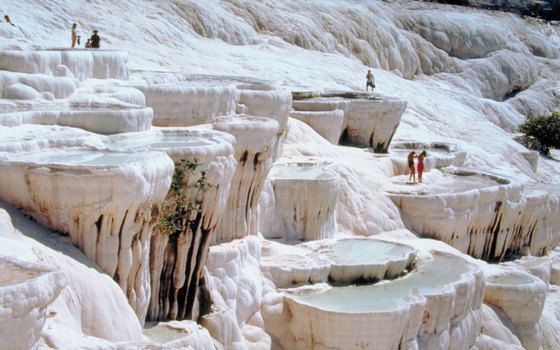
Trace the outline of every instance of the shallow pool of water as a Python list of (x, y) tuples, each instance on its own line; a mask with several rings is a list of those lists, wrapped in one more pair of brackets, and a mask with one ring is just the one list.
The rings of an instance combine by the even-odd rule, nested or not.
[(156, 138), (138, 139), (134, 139), (118, 142), (113, 145), (118, 148), (120, 147), (130, 149), (156, 149), (179, 148), (195, 147), (216, 144), (216, 141), (212, 140), (207, 137), (188, 135), (171, 135), (167, 136), (160, 136)]
[(493, 277), (495, 276), (491, 277), (488, 278), (488, 282), (493, 284), (510, 285), (520, 285), (533, 283), (535, 281), (530, 276), (526, 276), (521, 274), (506, 274), (501, 276)]
[(108, 166), (134, 162), (148, 159), (147, 154), (102, 152), (94, 151), (74, 151), (70, 152), (62, 151), (58, 152), (44, 152), (22, 155), (20, 155), (10, 160), (13, 162), (26, 162), (40, 164), (51, 164), (74, 165), (103, 165)]
[(288, 297), (308, 305), (329, 311), (356, 313), (389, 311), (404, 306), (410, 302), (408, 298), (416, 294), (427, 295), (441, 293), (446, 286), (460, 280), (463, 274), (475, 270), (474, 266), (459, 258), (444, 254), (434, 254), (434, 259), (430, 261), (423, 261), (418, 263), (417, 270), (406, 276), (396, 280), (380, 283), (374, 285), (358, 286), (334, 287), (328, 290), (314, 294), (302, 295), (289, 295)]
[(398, 244), (374, 240), (358, 239), (351, 239), (349, 240), (341, 240), (336, 243), (333, 248), (333, 252), (331, 257), (335, 263), (339, 265), (344, 264), (352, 265), (365, 264), (380, 263), (392, 258), (399, 257), (404, 257), (406, 253), (414, 251), (413, 248)]

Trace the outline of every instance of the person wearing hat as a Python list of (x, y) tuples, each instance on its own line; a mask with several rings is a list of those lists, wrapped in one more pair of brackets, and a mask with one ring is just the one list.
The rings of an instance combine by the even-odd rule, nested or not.
[(99, 48), (100, 46), (100, 42), (101, 40), (98, 34), (98, 32), (97, 30), (93, 30), (93, 33), (90, 39), (92, 49), (93, 48)]

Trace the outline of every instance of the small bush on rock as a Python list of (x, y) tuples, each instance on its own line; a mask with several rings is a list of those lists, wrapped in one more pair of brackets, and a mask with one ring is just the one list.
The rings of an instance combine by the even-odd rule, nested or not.
[(525, 122), (518, 127), (519, 132), (525, 134), (517, 138), (518, 142), (524, 145), (528, 148), (536, 150), (545, 155), (549, 155), (550, 149), (556, 149), (560, 148), (560, 113), (555, 112), (550, 116), (540, 116), (528, 118)]
[(199, 215), (202, 210), (202, 199), (203, 193), (213, 186), (208, 182), (206, 177), (207, 171), (199, 169), (200, 165), (199, 160), (195, 158), (194, 161), (183, 159), (175, 162), (175, 169), (170, 188), (160, 214), (160, 220), (155, 229), (166, 232), (173, 235), (177, 235), (184, 231), (188, 225), (192, 225), (192, 223)]

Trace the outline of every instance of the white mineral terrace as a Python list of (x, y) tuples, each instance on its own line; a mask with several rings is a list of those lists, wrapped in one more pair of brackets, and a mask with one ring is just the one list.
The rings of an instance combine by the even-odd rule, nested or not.
[(339, 240), (330, 247), (331, 251), (328, 253), (328, 247), (321, 247), (320, 252), (328, 257), (332, 262), (329, 275), (329, 280), (335, 284), (350, 284), (358, 282), (362, 283), (372, 281), (377, 281), (394, 278), (404, 273), (410, 268), (416, 257), (416, 252), (414, 248), (406, 245), (370, 239), (344, 239)]
[[(417, 269), (405, 277), (392, 281), (364, 286), (305, 288), (287, 290), (284, 298), (285, 326), (289, 328), (292, 336), (275, 339), (286, 349), (348, 349), (353, 348), (376, 349), (417, 348), (434, 349), (465, 348), (474, 345), (475, 339), (480, 332), (480, 320), (478, 313), (483, 297), (482, 287), (484, 282), (483, 274), (477, 267), (458, 257), (435, 252), (431, 260), (418, 262)], [(350, 332), (354, 337), (347, 337)]]
[(41, 98), (48, 100), (61, 99), (69, 97), (77, 89), (77, 83), (73, 78), (65, 77), (55, 77), (46, 75), (22, 73), (13, 72), (0, 70), (0, 96), (2, 99), (23, 100), (31, 100)]
[(274, 192), (274, 217), (269, 227), (269, 232), (263, 232), (264, 237), (275, 238), (283, 238), (289, 240), (315, 240), (331, 238), (334, 236), (336, 229), (335, 208), (337, 201), (340, 184), (340, 178), (338, 174), (328, 169), (329, 165), (316, 162), (295, 162), (275, 165), (268, 176)]
[(4, 153), (0, 162), (0, 168), (3, 175), (0, 179), (0, 199), (22, 208), (47, 228), (69, 234), (72, 242), (99, 265), (103, 270), (117, 281), (141, 321), (145, 319), (149, 293), (149, 273), (148, 258), (151, 230), (156, 218), (151, 215), (162, 202), (169, 187), (174, 164), (163, 152), (117, 152), (86, 150), (64, 150), (48, 149), (41, 152), (23, 153)]
[(542, 338), (540, 333), (540, 329), (536, 326), (540, 318), (544, 306), (548, 288), (547, 284), (540, 279), (531, 275), (518, 272), (509, 272), (504, 274), (496, 275), (488, 277), (486, 287), (484, 298), (485, 302), (499, 307), (509, 319), (513, 325), (524, 347), (531, 350), (542, 349)]
[(57, 270), (48, 270), (43, 266), (15, 260), (3, 258), (0, 261), (0, 268), (2, 272), (0, 276), (0, 337), (1, 347), (5, 349), (22, 350), (31, 349), (35, 347), (46, 319), (46, 308), (56, 299), (67, 283), (64, 274)]
[(293, 111), (290, 113), (290, 117), (300, 120), (312, 127), (316, 132), (335, 145), (339, 143), (345, 124), (344, 111), (341, 109), (336, 109), (329, 111)]
[(273, 159), (275, 160), (281, 155), (283, 142), (286, 137), (286, 128), (290, 114), (292, 98), (291, 94), (288, 90), (276, 89), (269, 89), (265, 86), (254, 84), (250, 85), (242, 84), (238, 86), (240, 90), (239, 108), (239, 112), (250, 115), (270, 118), (278, 122), (278, 129), (276, 143), (273, 152)]
[(81, 81), (92, 78), (101, 79), (115, 79), (128, 80), (128, 53), (125, 51), (101, 50), (97, 49), (72, 49), (58, 48), (60, 49), (42, 50), (4, 50), (0, 51), (0, 70), (36, 74), (42, 74), (56, 76), (62, 76), (75, 78)]
[[(200, 210), (188, 214), (187, 222), (180, 233), (172, 233), (165, 230), (157, 230), (152, 234), (150, 256), (151, 286), (151, 298), (148, 313), (149, 320), (157, 320), (183, 318), (190, 316), (192, 305), (205, 259), (216, 228), (226, 207), (230, 184), (236, 168), (236, 162), (233, 156), (235, 139), (230, 134), (213, 130), (191, 130), (187, 128), (154, 128), (151, 132), (138, 135), (118, 135), (110, 138), (113, 142), (111, 147), (118, 149), (147, 149), (164, 151), (176, 162), (183, 160), (198, 162), (199, 166), (195, 169), (183, 180), (185, 185), (181, 190), (186, 202), (193, 203), (200, 201)], [(202, 192), (193, 186), (202, 176), (203, 171), (210, 188)], [(187, 298), (176, 297), (183, 293), (195, 293)], [(177, 205), (170, 201), (174, 198), (169, 196), (164, 205)], [(169, 213), (161, 213), (159, 220)]]
[(392, 184), (388, 189), (390, 196), (402, 211), (411, 229), (421, 235), (441, 240), (465, 253), (478, 258), (491, 259), (502, 259), (508, 254), (520, 252), (523, 247), (528, 247), (533, 255), (540, 255), (551, 249), (557, 244), (557, 238), (549, 229), (556, 226), (557, 215), (552, 214), (558, 210), (558, 199), (545, 194), (524, 196), (523, 185), (492, 175), (469, 170), (446, 168), (446, 173), (431, 171), (427, 183), (413, 186), (405, 184), (404, 179), (398, 180), (401, 184)]
[(344, 110), (344, 121), (342, 129), (342, 141), (360, 147), (371, 147), (377, 153), (387, 153), (393, 136), (399, 124), (407, 105), (406, 101), (397, 98), (380, 96), (366, 93), (350, 92), (292, 92), (293, 99), (292, 106), (297, 111), (332, 111), (339, 109)]
[(142, 85), (133, 86), (143, 92), (146, 97), (146, 105), (152, 108), (154, 112), (154, 117), (153, 124), (157, 126), (188, 126), (206, 123), (206, 119), (221, 116), (230, 116), (234, 114), (236, 109), (236, 103), (239, 98), (239, 92), (234, 85), (224, 83), (220, 84), (212, 81), (207, 85), (200, 82), (183, 81), (181, 82), (160, 84)]
[(58, 110), (57, 109), (4, 112), (0, 112), (0, 125), (13, 127), (24, 124), (37, 124), (70, 126), (101, 134), (110, 134), (141, 131), (147, 130), (151, 127), (152, 117), (152, 109), (143, 107), (129, 108), (69, 108)]
[(127, 149), (136, 150), (145, 149), (161, 151), (165, 152), (174, 160), (185, 158), (192, 160), (196, 158), (202, 163), (213, 161), (216, 156), (233, 155), (233, 146), (235, 143), (235, 138), (230, 134), (214, 130), (195, 130), (190, 128), (180, 127), (173, 127), (159, 128), (155, 127), (144, 133), (129, 133), (107, 136), (107, 146), (117, 151), (121, 149)]
[(97, 148), (101, 148), (105, 147), (103, 139), (100, 135), (88, 132), (80, 129), (54, 125), (43, 125), (25, 124), (23, 125), (9, 128), (0, 126), (0, 152), (9, 152), (13, 153), (24, 152), (31, 152), (49, 148), (76, 147), (82, 147), (87, 146)]
[(232, 134), (235, 138), (234, 155), (237, 162), (237, 167), (231, 185), (227, 203), (227, 207), (215, 236), (216, 242), (228, 242), (236, 238), (242, 238), (248, 235), (256, 235), (259, 223), (257, 213), (257, 206), (260, 192), (271, 168), (274, 156), (273, 152), (277, 143), (278, 123), (274, 120), (268, 118), (243, 115), (239, 115), (230, 118), (226, 117), (215, 118), (209, 128)]

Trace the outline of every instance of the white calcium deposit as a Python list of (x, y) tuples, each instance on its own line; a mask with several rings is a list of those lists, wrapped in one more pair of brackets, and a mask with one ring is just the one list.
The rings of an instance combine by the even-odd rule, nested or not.
[[(78, 1), (6, 0), (0, 3), (0, 16), (9, 15), (13, 24), (0, 21), (0, 232), (0, 349), (135, 349), (162, 348), (259, 350), (264, 349), (560, 349), (560, 252), (560, 165), (556, 149), (546, 157), (516, 142), (517, 128), (528, 117), (550, 114), (560, 109), (560, 25), (508, 12), (409, 0), (385, 1), (290, 0), (280, 1)], [(408, 181), (407, 153), (427, 151), (423, 183)], [(272, 167), (299, 163), (312, 164), (314, 177), (277, 176)], [(182, 159), (199, 163), (180, 183), (176, 178)], [(101, 36), (101, 49), (83, 47), (94, 29)], [(82, 43), (71, 49), (71, 27), (74, 22)], [(375, 75), (375, 92), (365, 91), (368, 69)]]

